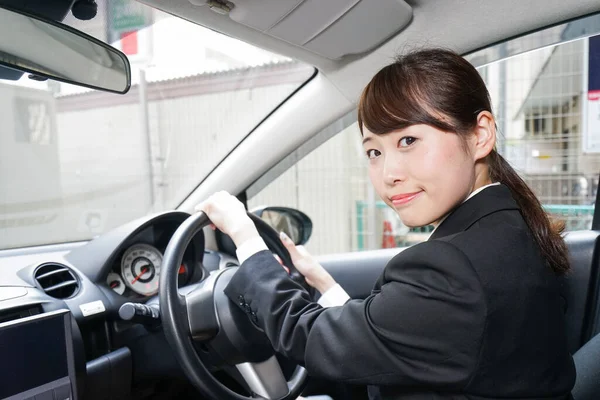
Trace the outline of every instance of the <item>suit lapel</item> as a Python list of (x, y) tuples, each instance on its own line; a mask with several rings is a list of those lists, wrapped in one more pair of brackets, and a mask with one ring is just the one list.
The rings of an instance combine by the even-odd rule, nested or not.
[[(499, 211), (506, 210), (519, 210), (517, 203), (513, 198), (509, 189), (503, 185), (497, 185), (485, 189), (460, 205), (438, 226), (429, 240), (440, 238), (461, 232), (467, 229), (475, 223), (486, 216)], [(372, 294), (376, 294), (381, 290), (381, 286), (386, 283), (385, 274), (384, 270), (373, 287)]]
[(457, 207), (438, 227), (429, 239), (431, 240), (439, 238), (467, 230), (472, 225), (487, 215), (503, 210), (518, 210), (519, 208), (510, 191), (505, 185), (499, 185), (490, 187), (485, 189)]

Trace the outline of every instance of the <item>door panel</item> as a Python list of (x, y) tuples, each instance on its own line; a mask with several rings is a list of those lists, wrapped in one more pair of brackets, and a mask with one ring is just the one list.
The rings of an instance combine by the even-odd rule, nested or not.
[(339, 254), (323, 256), (317, 258), (321, 264), (346, 291), (354, 299), (363, 299), (369, 296), (373, 288), (374, 284), (382, 272), (389, 260), (403, 249), (387, 249)]

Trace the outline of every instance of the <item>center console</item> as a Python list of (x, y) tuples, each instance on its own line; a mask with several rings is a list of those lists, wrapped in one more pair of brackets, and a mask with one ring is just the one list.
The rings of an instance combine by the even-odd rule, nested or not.
[(77, 400), (71, 320), (71, 313), (67, 310), (58, 310), (0, 323), (0, 399), (15, 400)]

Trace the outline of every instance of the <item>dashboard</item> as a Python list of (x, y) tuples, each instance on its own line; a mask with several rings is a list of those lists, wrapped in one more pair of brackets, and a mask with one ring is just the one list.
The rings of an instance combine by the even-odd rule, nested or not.
[[(92, 400), (108, 398), (128, 398), (133, 387), (141, 385), (155, 385), (158, 380), (165, 378), (181, 378), (182, 372), (167, 343), (161, 329), (121, 319), (118, 311), (124, 303), (156, 303), (163, 255), (173, 234), (190, 214), (172, 211), (148, 216), (125, 224), (84, 243), (75, 243), (35, 248), (0, 251), (0, 325), (67, 309), (71, 319), (75, 381), (82, 383), (77, 388), (78, 397)], [(213, 271), (230, 266), (237, 266), (237, 260), (226, 253), (206, 250), (203, 232), (199, 231), (193, 238), (185, 252), (178, 273), (179, 290), (190, 290)], [(40, 363), (45, 355), (40, 353)], [(51, 332), (39, 332), (42, 336)]]
[[(159, 289), (159, 278), (163, 255), (166, 249), (168, 242), (178, 225), (166, 222), (153, 224), (132, 237), (125, 246), (119, 249), (106, 278), (106, 284), (117, 294), (128, 298), (135, 299), (153, 296), (157, 294)], [(197, 242), (198, 248), (191, 246), (187, 249), (178, 272), (178, 278), (179, 288), (191, 283), (200, 281), (207, 275), (202, 263), (203, 250), (203, 239), (199, 238)]]
[[(10, 342), (1, 344), (21, 359), (27, 358), (27, 365), (55, 365), (56, 359), (62, 359), (68, 373), (56, 375), (54, 369), (37, 369), (38, 382), (54, 379), (52, 385), (44, 383), (33, 388), (26, 384), (11, 388), (10, 393), (44, 395), (53, 390), (54, 398), (66, 398), (56, 392), (72, 384), (72, 399), (99, 400), (152, 399), (173, 398), (189, 400), (202, 398), (186, 377), (167, 340), (159, 318), (128, 319), (123, 310), (151, 309), (160, 313), (158, 294), (163, 258), (171, 238), (190, 215), (179, 211), (169, 211), (144, 217), (119, 226), (89, 241), (0, 251), (0, 333), (10, 325), (20, 325), (57, 315), (66, 315), (70, 320), (51, 328), (39, 328), (30, 336), (37, 346), (22, 346), (21, 333), (14, 333)], [(180, 294), (190, 293), (215, 271), (239, 266), (233, 241), (219, 231), (215, 231), (216, 251), (206, 249), (204, 232), (200, 231), (192, 238), (184, 252), (176, 275)], [(232, 390), (242, 393), (246, 390), (237, 369), (231, 368), (226, 357), (200, 343), (194, 343), (196, 352), (209, 365), (214, 366), (213, 375)], [(275, 253), (281, 244), (275, 231), (269, 234), (267, 224), (259, 219), (254, 222), (267, 245)], [(295, 363), (278, 356), (284, 374), (291, 376), (295, 369)], [(7, 374), (0, 374), (0, 388), (16, 370), (6, 361)], [(55, 351), (63, 336), (67, 354), (46, 349), (52, 347)], [(369, 283), (376, 278), (367, 274), (365, 290), (359, 293), (370, 293)], [(344, 280), (342, 274), (336, 274), (336, 280), (351, 288), (352, 282)], [(356, 262), (356, 270), (367, 272), (363, 259)], [(339, 271), (347, 270), (351, 260), (340, 262)], [(25, 369), (19, 376), (30, 376), (34, 370)], [(375, 268), (376, 275), (383, 269)]]

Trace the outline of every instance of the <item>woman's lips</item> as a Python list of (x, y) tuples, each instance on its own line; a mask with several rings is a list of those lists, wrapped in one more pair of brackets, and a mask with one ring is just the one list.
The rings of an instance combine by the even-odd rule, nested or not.
[(423, 191), (419, 191), (417, 192), (402, 194), (400, 194), (390, 197), (390, 199), (393, 205), (396, 206), (404, 205), (410, 202), (420, 195)]

